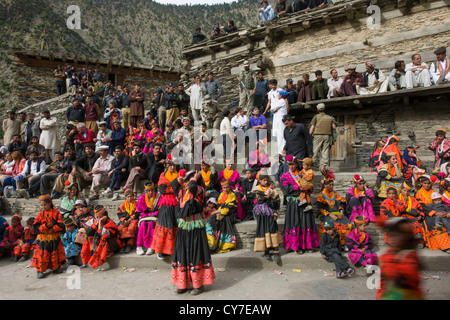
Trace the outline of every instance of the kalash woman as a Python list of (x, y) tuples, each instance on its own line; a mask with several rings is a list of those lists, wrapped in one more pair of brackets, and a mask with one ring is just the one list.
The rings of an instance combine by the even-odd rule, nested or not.
[(165, 255), (172, 255), (175, 244), (177, 230), (177, 226), (175, 214), (175, 210), (177, 203), (177, 199), (173, 189), (171, 183), (178, 178), (179, 174), (177, 170), (176, 165), (173, 161), (171, 154), (168, 154), (166, 161), (167, 169), (161, 175), (158, 182), (158, 191), (160, 194), (158, 205), (158, 220), (156, 224), (151, 247), (157, 255), (158, 259), (163, 260)]
[(61, 236), (65, 229), (62, 215), (54, 206), (51, 197), (48, 195), (43, 195), (39, 199), (42, 211), (37, 214), (33, 226), (34, 231), (37, 235), (36, 239), (37, 243), (32, 260), (31, 266), (36, 268), (38, 279), (43, 279), (45, 270), (50, 269), (55, 273), (63, 273), (62, 265), (66, 260), (65, 250), (61, 238)]
[(82, 267), (85, 267), (88, 263), (93, 269), (102, 266), (104, 270), (110, 268), (105, 259), (119, 250), (121, 246), (121, 243), (118, 237), (118, 228), (114, 221), (108, 217), (108, 213), (102, 205), (98, 205), (94, 207), (94, 212), (95, 216), (91, 224), (87, 227), (86, 232), (87, 238), (83, 244), (80, 255), (83, 263)]
[(273, 249), (273, 261), (277, 264), (281, 262), (279, 247), (282, 242), (282, 237), (278, 230), (277, 218), (278, 218), (280, 206), (280, 199), (279, 195), (271, 183), (268, 175), (260, 175), (258, 185), (254, 187), (252, 191), (255, 195), (255, 206), (253, 210), (257, 224), (254, 247), (254, 252), (264, 252), (264, 257), (270, 261), (270, 250)]
[(355, 174), (352, 180), (354, 185), (347, 190), (346, 201), (347, 205), (346, 209), (350, 217), (350, 221), (354, 222), (355, 217), (362, 215), (367, 223), (376, 221), (375, 214), (373, 208), (372, 201), (375, 196), (374, 192), (367, 185), (367, 183), (361, 175)]
[(232, 191), (236, 194), (237, 200), (237, 208), (236, 215), (237, 219), (242, 221), (245, 217), (245, 213), (242, 207), (242, 202), (241, 198), (242, 192), (242, 187), (240, 184), (241, 179), (240, 175), (238, 171), (233, 169), (233, 161), (230, 159), (226, 159), (226, 168), (219, 173), (219, 183), (225, 180), (228, 180)]
[(300, 202), (300, 194), (309, 190), (306, 186), (302, 187), (302, 182), (299, 173), (299, 159), (289, 155), (286, 158), (289, 170), (283, 174), (280, 180), (281, 185), (281, 189), (287, 202), (285, 215), (284, 240), (285, 249), (295, 251), (299, 254), (303, 254), (305, 251), (309, 251), (320, 246), (320, 244), (314, 218), (313, 211), (305, 212), (306, 203)]
[(397, 154), (393, 152), (387, 154), (386, 158), (387, 162), (381, 166), (378, 172), (379, 189), (378, 190), (378, 197), (383, 198), (387, 198), (386, 192), (388, 188), (393, 187), (397, 190), (397, 194), (401, 192), (401, 187), (404, 181), (404, 177), (399, 163), (397, 158)]
[[(323, 223), (328, 220), (334, 222), (336, 230), (340, 237), (341, 244), (345, 246), (345, 239), (352, 229), (352, 224), (346, 214), (345, 207), (345, 199), (336, 192), (334, 190), (334, 174), (329, 170), (324, 173), (324, 179), (322, 180), (323, 188), (317, 198), (317, 205), (319, 212), (319, 220), (321, 221), (319, 229), (319, 234), (324, 233)], [(345, 251), (349, 250), (344, 246)]]
[(189, 293), (196, 296), (204, 291), (204, 285), (209, 285), (213, 283), (215, 275), (209, 250), (207, 236), (205, 230), (206, 225), (203, 210), (205, 192), (201, 184), (201, 174), (199, 173), (189, 172), (182, 178), (178, 178), (174, 184), (179, 184), (174, 188), (177, 190), (178, 204), (176, 209), (176, 213), (178, 224), (178, 228), (174, 252), (172, 260), (172, 275), (171, 282), (178, 286), (176, 293), (185, 293), (193, 286), (193, 290)]
[(157, 206), (159, 198), (159, 194), (155, 193), (155, 185), (151, 182), (149, 182), (144, 185), (145, 193), (140, 196), (137, 202), (136, 210), (139, 214), (138, 231), (136, 243), (136, 252), (139, 256), (144, 254), (149, 255), (154, 254), (154, 250), (151, 249), (151, 245), (153, 240), (154, 232), (157, 220), (158, 214), (158, 210)]
[(236, 247), (236, 236), (233, 225), (235, 223), (237, 206), (237, 199), (236, 194), (232, 191), (229, 180), (225, 180), (221, 182), (222, 191), (217, 202), (218, 210), (212, 212), (210, 216), (207, 220), (206, 231), (207, 233), (208, 243), (211, 252), (221, 253), (228, 252)]

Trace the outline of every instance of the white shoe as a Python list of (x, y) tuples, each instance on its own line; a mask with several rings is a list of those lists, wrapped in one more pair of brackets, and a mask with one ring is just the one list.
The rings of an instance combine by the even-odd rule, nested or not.
[(111, 200), (113, 201), (118, 200), (119, 197), (119, 193), (117, 192), (115, 192)]
[(153, 255), (155, 252), (153, 249), (149, 248), (148, 247), (146, 254), (147, 255)]
[(144, 255), (145, 252), (144, 251), (142, 247), (137, 247), (136, 249), (136, 253), (139, 255)]
[(102, 191), (102, 195), (107, 195), (111, 193), (112, 193), (112, 192), (111, 188), (108, 187), (103, 193)]

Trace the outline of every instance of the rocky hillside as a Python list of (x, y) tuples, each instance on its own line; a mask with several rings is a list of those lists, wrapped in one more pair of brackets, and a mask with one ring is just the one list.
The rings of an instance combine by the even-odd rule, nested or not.
[(72, 30), (67, 27), (67, 21), (72, 12), (67, 13), (68, 7), (76, 3), (68, 0), (55, 1), (51, 0), (0, 0), (0, 72), (0, 112), (5, 113), (6, 109), (13, 108), (17, 99), (14, 95), (15, 79), (15, 67), (10, 64), (10, 48), (19, 48), (40, 51), (40, 38), (45, 28), (50, 42), (50, 51), (77, 54), (77, 55), (127, 61), (150, 65), (169, 66), (177, 68), (181, 65), (181, 48), (190, 44), (192, 32), (200, 25), (208, 37), (216, 21), (225, 26), (228, 20), (233, 19), (239, 28), (255, 27), (258, 23), (257, 11), (260, 0), (240, 0), (231, 4), (207, 5), (162, 5), (151, 0), (76, 0), (81, 12), (81, 30)]
[(140, 63), (173, 66), (179, 66), (182, 47), (191, 42), (191, 35), (196, 26), (201, 26), (207, 35), (216, 21), (224, 25), (229, 19), (233, 19), (239, 28), (256, 26), (258, 22), (257, 10), (259, 6), (259, 0), (240, 0), (234, 3), (208, 6), (204, 5), (162, 5), (151, 0), (80, 0), (76, 2), (81, 12), (81, 30), (70, 30), (65, 23), (71, 14), (66, 9), (75, 2), (67, 0), (56, 1), (48, 0), (0, 0), (0, 45), (3, 50), (14, 47), (30, 49), (39, 49), (39, 39), (44, 29), (46, 29), (50, 40), (50, 50), (75, 53), (88, 56), (100, 56), (104, 58), (122, 58), (127, 61), (135, 60)]

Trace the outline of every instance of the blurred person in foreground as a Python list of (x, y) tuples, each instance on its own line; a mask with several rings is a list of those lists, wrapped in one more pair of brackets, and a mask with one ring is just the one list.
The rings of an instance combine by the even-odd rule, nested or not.
[(380, 285), (376, 297), (379, 300), (424, 300), (424, 293), (421, 288), (421, 276), (420, 272), (422, 268), (416, 249), (416, 241), (411, 224), (404, 218), (393, 218), (381, 223), (391, 240), (391, 247), (381, 256), (379, 265), (381, 274)]

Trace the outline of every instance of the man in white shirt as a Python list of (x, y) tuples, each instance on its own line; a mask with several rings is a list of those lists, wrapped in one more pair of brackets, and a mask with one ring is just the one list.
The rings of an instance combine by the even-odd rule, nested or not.
[[(28, 199), (30, 194), (32, 195), (40, 189), (40, 179), (42, 175), (46, 172), (46, 164), (44, 160), (39, 157), (38, 152), (33, 150), (29, 156), (29, 160), (27, 160), (24, 168), (21, 174), (15, 178), (19, 194)], [(25, 190), (25, 182), (29, 183), (28, 184), (28, 190)]]
[(366, 87), (360, 87), (360, 95), (373, 94), (387, 92), (389, 83), (389, 80), (379, 68), (375, 68), (375, 64), (370, 62), (366, 62), (366, 71), (362, 73), (365, 79)]
[(243, 109), (242, 108), (238, 108), (236, 111), (236, 115), (231, 119), (231, 128), (235, 131), (239, 129), (242, 129), (245, 133), (249, 128), (249, 119), (246, 114), (245, 116)]
[(114, 156), (113, 156), (108, 153), (109, 147), (107, 146), (100, 146), (98, 152), (100, 156), (96, 161), (92, 169), (93, 177), (92, 181), (91, 190), (94, 194), (88, 199), (95, 200), (99, 199), (99, 190), (101, 185), (105, 185), (111, 183), (111, 179), (108, 175), (111, 165), (112, 161), (114, 160)]
[(420, 54), (414, 54), (412, 57), (412, 62), (406, 65), (405, 69), (406, 73), (405, 75), (406, 81), (407, 89), (411, 89), (417, 87), (427, 87), (431, 86), (431, 75), (427, 63), (422, 63)]
[(343, 82), (343, 79), (338, 77), (338, 70), (334, 69), (330, 71), (331, 76), (332, 77), (327, 80), (327, 84), (329, 88), (328, 95), (329, 100), (331, 98), (344, 96), (344, 94), (341, 89), (341, 86)]
[(437, 60), (431, 64), (430, 68), (430, 72), (432, 77), (433, 83), (437, 85), (440, 84), (450, 83), (450, 62), (446, 54), (446, 47), (442, 47), (434, 51)]
[(201, 82), (200, 76), (196, 75), (194, 78), (194, 82), (190, 87), (185, 90), (185, 92), (189, 97), (190, 95), (190, 103), (191, 111), (194, 121), (202, 121), (201, 113), (202, 109), (203, 99), (203, 91), (202, 89), (203, 85)]
[(231, 128), (231, 114), (230, 110), (227, 109), (223, 111), (223, 115), (224, 117), (220, 124), (220, 134), (222, 137), (223, 146), (224, 150), (224, 154), (225, 160), (229, 157), (230, 157), (232, 153), (231, 151), (234, 150), (235, 145), (234, 140), (234, 136), (233, 132)]

